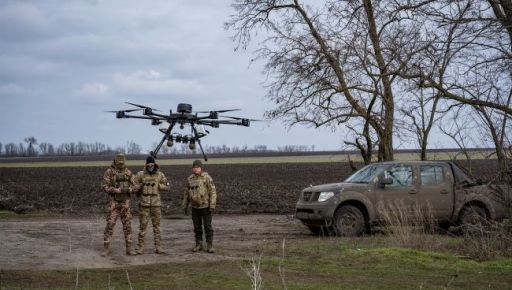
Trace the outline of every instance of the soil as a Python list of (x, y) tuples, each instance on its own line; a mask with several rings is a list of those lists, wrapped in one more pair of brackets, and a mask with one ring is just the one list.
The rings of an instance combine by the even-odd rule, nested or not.
[[(214, 215), (213, 220), (215, 254), (203, 252), (193, 253), (190, 249), (195, 245), (191, 218), (184, 216), (169, 216), (162, 219), (161, 224), (163, 247), (167, 254), (154, 254), (153, 239), (150, 225), (146, 237), (146, 247), (144, 255), (129, 256), (125, 255), (125, 247), (120, 220), (116, 225), (112, 242), (112, 254), (107, 257), (101, 257), (103, 232), (105, 222), (102, 216), (98, 215), (93, 217), (13, 219), (0, 221), (0, 254), (1, 268), (7, 270), (29, 270), (107, 268), (174, 262), (212, 261), (252, 257), (260, 246), (270, 243), (281, 243), (283, 239), (295, 239), (314, 238), (304, 226), (291, 215), (255, 214), (251, 215)], [(136, 217), (132, 221), (133, 240), (137, 241), (138, 221)]]

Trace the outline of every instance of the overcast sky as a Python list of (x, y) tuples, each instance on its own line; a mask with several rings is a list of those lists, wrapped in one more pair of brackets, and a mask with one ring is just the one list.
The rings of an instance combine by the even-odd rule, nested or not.
[[(161, 133), (147, 122), (139, 120), (118, 119), (103, 111), (128, 108), (126, 101), (144, 104), (164, 110), (175, 109), (178, 103), (191, 103), (194, 110), (240, 108), (234, 115), (260, 119), (266, 109), (272, 108), (264, 98), (265, 92), (260, 64), (251, 64), (252, 51), (235, 51), (230, 32), (223, 29), (223, 24), (232, 12), (229, 0), (170, 1), (166, 0), (137, 1), (133, 0), (32, 0), (1, 0), (0, 6), (0, 143), (22, 142), (25, 137), (34, 136), (40, 142), (49, 142), (57, 145), (64, 142), (100, 142), (116, 147), (132, 141), (142, 145), (145, 151), (161, 138)], [(304, 127), (286, 128), (279, 120), (268, 123), (253, 123), (251, 127), (225, 126), (210, 130), (211, 134), (203, 139), (203, 144), (237, 146), (267, 145), (271, 148), (290, 144), (314, 146), (321, 150), (336, 150), (342, 146), (342, 135), (328, 130), (316, 130)]]

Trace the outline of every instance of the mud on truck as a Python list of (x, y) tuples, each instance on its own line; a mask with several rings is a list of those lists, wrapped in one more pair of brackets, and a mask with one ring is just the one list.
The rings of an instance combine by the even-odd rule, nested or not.
[(307, 187), (300, 193), (296, 206), (296, 217), (315, 234), (328, 233), (343, 236), (357, 236), (370, 229), (371, 226), (383, 222), (383, 216), (379, 206), (399, 201), (408, 212), (418, 208), (427, 209), (437, 228), (446, 230), (452, 225), (471, 225), (483, 220), (500, 220), (506, 217), (507, 211), (505, 204), (510, 204), (510, 192), (503, 196), (503, 191), (499, 194), (490, 186), (471, 178), (452, 162), (434, 161), (422, 161), (400, 162), (396, 161), (370, 164), (362, 168), (342, 182), (312, 186)]

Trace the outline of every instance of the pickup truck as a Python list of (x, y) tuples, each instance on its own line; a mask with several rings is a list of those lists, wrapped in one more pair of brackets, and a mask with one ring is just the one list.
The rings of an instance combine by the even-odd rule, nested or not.
[(343, 182), (310, 186), (304, 189), (299, 196), (296, 206), (296, 217), (314, 233), (319, 235), (324, 229), (341, 236), (358, 236), (375, 224), (383, 222), (383, 217), (377, 206), (398, 201), (408, 210), (415, 208), (429, 209), (429, 214), (441, 229), (448, 229), (450, 225), (469, 224), (474, 224), (480, 219), (500, 220), (506, 217), (507, 210), (505, 200), (510, 201), (510, 193), (506, 198), (499, 196), (488, 186), (467, 176), (463, 171), (452, 162), (434, 161), (418, 161), (402, 162), (395, 161), (370, 164), (362, 168), (349, 177)]

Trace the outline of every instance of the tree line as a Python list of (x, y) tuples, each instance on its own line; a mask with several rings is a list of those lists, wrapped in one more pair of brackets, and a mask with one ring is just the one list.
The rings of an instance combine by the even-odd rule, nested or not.
[[(100, 142), (88, 143), (82, 141), (63, 143), (57, 146), (47, 142), (43, 142), (39, 143), (35, 137), (31, 136), (23, 139), (25, 141), (16, 143), (12, 142), (4, 144), (0, 142), (0, 156), (7, 157), (26, 157), (49, 156), (75, 156), (112, 155), (121, 152), (125, 154), (135, 155), (145, 153), (140, 145), (132, 141), (128, 141), (124, 146), (119, 146), (114, 148)], [(270, 149), (265, 145), (256, 145), (250, 148), (248, 145), (240, 146), (214, 145), (206, 145), (204, 148), (206, 152), (212, 154), (235, 153), (281, 152), (309, 152), (315, 150), (315, 146), (297, 145), (287, 145), (277, 147), (277, 150)], [(178, 144), (172, 147), (162, 146), (160, 153), (165, 155), (174, 154), (191, 154), (196, 152), (191, 150), (187, 144)], [(155, 143), (153, 147), (157, 147)]]
[(0, 156), (9, 157), (25, 157), (48, 156), (76, 156), (99, 155), (109, 155), (121, 152), (128, 154), (140, 154), (142, 150), (141, 146), (135, 143), (130, 141), (124, 146), (117, 147), (113, 148), (101, 142), (88, 143), (80, 141), (63, 143), (56, 146), (47, 142), (43, 142), (39, 143), (35, 137), (31, 136), (23, 139), (25, 141), (16, 143), (12, 142), (4, 144), (0, 143)]
[(420, 158), (425, 161), (427, 148), (434, 142), (432, 132), (437, 131), (449, 137), (462, 148), (494, 146), (500, 169), (504, 169), (510, 143), (512, 106), (512, 0), (372, 0), (350, 1), (329, 0), (319, 1), (281, 0), (233, 0), (232, 7), (234, 12), (224, 26), (231, 31), (237, 48), (245, 49), (257, 35), (255, 60), (263, 61), (268, 91), (266, 97), (275, 105), (265, 113), (268, 118), (284, 120), (290, 126), (305, 124), (315, 127), (329, 126), (346, 136), (345, 145), (359, 151), (365, 162), (394, 160), (393, 147), (402, 142), (414, 142), (421, 151)]

